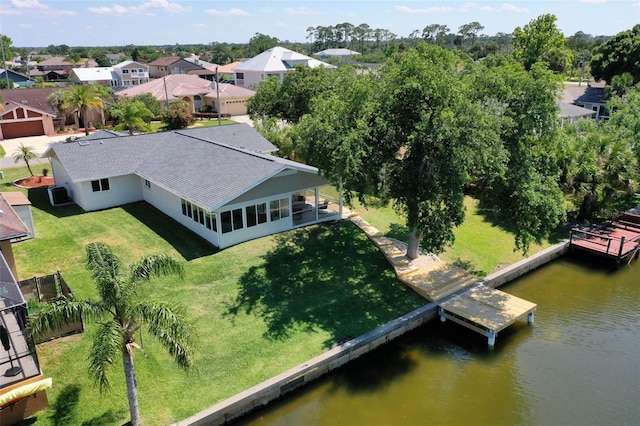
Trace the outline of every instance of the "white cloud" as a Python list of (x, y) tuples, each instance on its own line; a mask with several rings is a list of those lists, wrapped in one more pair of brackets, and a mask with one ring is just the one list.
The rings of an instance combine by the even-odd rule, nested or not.
[(205, 10), (205, 13), (212, 15), (218, 16), (222, 16), (226, 17), (231, 16), (247, 16), (251, 15), (247, 12), (241, 9), (235, 8), (233, 8), (228, 10), (208, 9)]
[(525, 7), (519, 7), (509, 3), (504, 3), (498, 8), (488, 6), (484, 6), (479, 9), (486, 12), (505, 12), (524, 13), (528, 13), (529, 9)]
[(26, 24), (22, 23), (18, 25), (20, 28), (27, 29), (31, 29), (33, 26), (30, 24)]
[(7, 15), (25, 15), (34, 14), (52, 16), (69, 16), (78, 15), (75, 11), (60, 9), (52, 9), (47, 5), (41, 3), (37, 0), (12, 0), (11, 2), (12, 6), (3, 6), (0, 10), (0, 14)]
[(592, 4), (601, 4), (606, 2), (608, 0), (580, 0), (581, 3)]
[(305, 7), (299, 7), (295, 8), (284, 8), (285, 15), (286, 14), (290, 16), (300, 16), (319, 15), (323, 15), (323, 12)]
[(632, 7), (640, 7), (640, 2), (638, 2), (633, 4), (632, 3)]
[(156, 16), (158, 11), (170, 13), (180, 13), (189, 12), (191, 8), (183, 6), (177, 3), (166, 0), (151, 0), (135, 6), (123, 6), (119, 4), (114, 4), (110, 7), (106, 6), (98, 7), (91, 7), (87, 9), (89, 12), (100, 15), (137, 15)]

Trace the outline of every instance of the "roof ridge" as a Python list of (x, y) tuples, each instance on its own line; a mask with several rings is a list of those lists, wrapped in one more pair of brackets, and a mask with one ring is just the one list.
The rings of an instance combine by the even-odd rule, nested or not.
[(223, 148), (227, 148), (241, 153), (246, 154), (272, 162), (276, 162), (274, 159), (278, 157), (268, 156), (246, 148), (237, 147), (214, 140), (208, 139), (201, 137), (180, 132), (178, 129), (174, 133), (194, 139), (209, 143), (214, 144)]

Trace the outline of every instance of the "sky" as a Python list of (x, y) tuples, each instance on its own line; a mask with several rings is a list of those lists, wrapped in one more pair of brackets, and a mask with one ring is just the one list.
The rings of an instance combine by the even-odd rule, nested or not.
[(462, 24), (478, 21), (484, 28), (482, 34), (511, 33), (516, 26), (522, 27), (542, 14), (551, 13), (557, 17), (556, 25), (569, 37), (579, 31), (594, 35), (613, 35), (640, 23), (640, 0), (514, 0), (504, 1), (482, 0), (473, 1), (443, 0), (312, 0), (285, 1), (279, 0), (141, 0), (0, 0), (0, 33), (11, 37), (14, 47), (44, 47), (49, 45), (90, 46), (205, 44), (217, 42), (246, 43), (256, 32), (292, 42), (306, 42), (308, 27), (327, 26), (348, 22), (356, 26), (365, 22), (372, 28), (386, 29), (400, 37), (406, 37), (415, 29), (421, 30), (429, 24), (445, 24), (454, 34)]

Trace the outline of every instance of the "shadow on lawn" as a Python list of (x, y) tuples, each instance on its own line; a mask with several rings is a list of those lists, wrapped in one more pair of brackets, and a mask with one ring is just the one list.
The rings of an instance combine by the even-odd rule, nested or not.
[(264, 320), (268, 327), (265, 337), (272, 339), (288, 338), (293, 330), (301, 327), (307, 331), (323, 330), (329, 332), (332, 337), (324, 343), (329, 347), (375, 328), (422, 304), (422, 299), (398, 282), (383, 256), (358, 228), (349, 222), (338, 222), (304, 228), (275, 236), (276, 248), (266, 254), (262, 265), (253, 267), (240, 278), (240, 290), (236, 299), (227, 309), (225, 316), (235, 316), (241, 311), (259, 316)]
[(175, 248), (181, 255), (187, 261), (217, 253), (219, 251), (216, 247), (146, 202), (137, 202), (123, 205), (121, 208), (149, 228)]
[[(77, 418), (81, 387), (77, 385), (69, 385), (62, 389), (56, 400), (50, 407), (51, 413), (48, 418), (53, 426), (59, 426), (75, 424), (79, 424), (83, 426), (104, 426), (116, 424), (128, 424), (127, 415), (129, 414), (124, 410), (117, 411), (109, 410), (98, 416), (80, 423)], [(32, 417), (20, 423), (20, 425), (25, 425), (39, 422), (37, 417)]]

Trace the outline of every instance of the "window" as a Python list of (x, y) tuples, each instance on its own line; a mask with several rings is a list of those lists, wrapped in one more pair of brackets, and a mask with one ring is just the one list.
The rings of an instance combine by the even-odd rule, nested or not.
[(258, 223), (259, 224), (266, 223), (267, 221), (267, 210), (266, 203), (262, 203), (257, 205)]
[[(282, 199), (270, 201), (270, 221), (276, 221), (285, 218), (289, 217), (289, 198), (282, 198)], [(265, 222), (266, 220), (266, 211), (265, 213)]]
[(239, 79), (244, 79), (244, 73), (236, 73), (236, 78)]
[(256, 206), (254, 205), (246, 207), (247, 227), (252, 227), (256, 225), (257, 221)]
[(103, 179), (91, 181), (92, 189), (93, 192), (108, 191), (110, 188), (109, 181), (107, 178)]
[(279, 200), (274, 200), (270, 202), (271, 221), (276, 221), (280, 219), (280, 215)]
[(232, 211), (233, 223), (233, 230), (243, 229), (243, 224), (242, 209), (235, 209)]
[[(148, 189), (152, 188), (151, 187), (151, 185), (149, 180), (146, 179), (144, 180), (145, 186)], [(183, 201), (184, 203), (184, 200)]]
[(232, 231), (231, 217), (231, 213), (230, 211), (226, 211), (221, 213), (221, 219), (222, 233), (228, 233)]
[(122, 74), (127, 74), (129, 73), (129, 69), (122, 69)]

